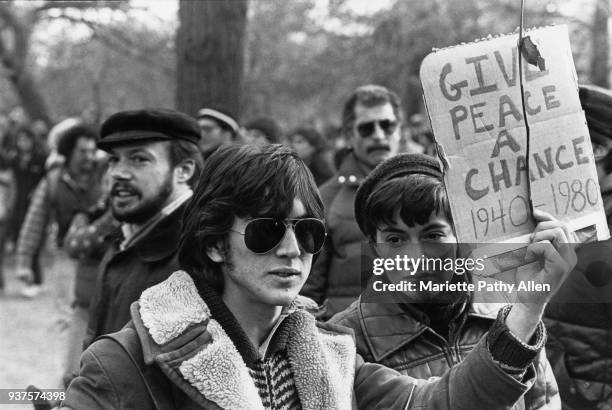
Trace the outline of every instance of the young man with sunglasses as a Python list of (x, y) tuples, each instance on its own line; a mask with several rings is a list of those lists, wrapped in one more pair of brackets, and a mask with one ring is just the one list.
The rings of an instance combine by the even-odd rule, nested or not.
[(366, 85), (356, 89), (345, 103), (342, 118), (342, 131), (352, 149), (343, 159), (336, 174), (320, 188), (326, 210), (326, 220), (329, 233), (329, 238), (317, 260), (302, 293), (324, 306), (320, 314), (321, 319), (325, 319), (344, 309), (360, 295), (361, 289), (360, 264), (361, 244), (365, 239), (355, 221), (353, 210), (353, 202), (358, 186), (374, 167), (384, 160), (398, 153), (402, 115), (399, 97), (393, 92), (381, 86), (373, 85)]
[[(507, 409), (530, 387), (531, 379), (517, 380), (497, 366), (483, 345), (456, 370), (435, 381), (416, 380), (377, 364), (366, 363), (356, 353), (351, 330), (329, 324), (317, 323), (307, 308), (317, 306), (297, 294), (308, 275), (313, 257), (322, 247), (325, 239), (322, 202), (311, 174), (296, 153), (280, 145), (261, 146), (223, 146), (209, 157), (191, 202), (185, 212), (179, 251), (180, 270), (161, 283), (146, 290), (131, 309), (132, 321), (120, 332), (101, 338), (83, 353), (80, 374), (68, 388), (65, 408), (105, 409), (109, 408), (168, 409), (348, 409), (353, 408), (426, 409), (477, 408), (482, 403), (492, 404), (487, 409)], [(494, 381), (491, 387), (481, 388), (487, 381)]]

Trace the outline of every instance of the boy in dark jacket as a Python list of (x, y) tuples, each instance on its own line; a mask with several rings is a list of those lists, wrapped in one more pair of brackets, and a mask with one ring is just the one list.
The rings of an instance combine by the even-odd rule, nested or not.
[[(496, 340), (499, 323), (494, 322), (496, 316), (505, 320), (506, 326), (512, 326), (512, 315), (522, 308), (521, 304), (506, 306), (490, 303), (473, 303), (473, 295), (461, 286), (470, 282), (470, 273), (460, 274), (452, 271), (431, 268), (418, 270), (415, 275), (386, 271), (383, 278), (390, 283), (400, 283), (400, 279), (408, 281), (417, 286), (404, 292), (388, 292), (383, 296), (396, 299), (376, 303), (365, 293), (347, 309), (331, 319), (332, 323), (348, 326), (355, 331), (357, 351), (365, 360), (383, 364), (409, 376), (421, 379), (437, 378), (456, 368), (482, 339), (487, 341), (491, 354), (500, 367), (521, 380), (528, 374), (535, 375), (535, 383), (514, 408), (560, 408), (557, 385), (542, 348), (546, 338), (544, 326), (538, 327), (535, 332), (524, 332), (521, 337), (520, 326), (511, 331), (512, 335), (502, 347)], [(436, 160), (421, 154), (401, 154), (382, 163), (365, 180), (358, 190), (355, 200), (355, 214), (359, 226), (375, 249), (378, 257), (392, 259), (401, 254), (454, 261), (458, 257), (456, 239), (442, 172)], [(562, 223), (541, 212), (533, 212), (538, 224), (529, 250), (542, 257), (539, 241), (555, 242), (557, 249), (546, 256), (546, 260), (560, 256), (570, 262), (576, 258), (571, 247), (558, 245), (572, 239)], [(438, 291), (425, 289), (419, 285), (427, 282), (437, 284), (453, 284), (458, 291)], [(534, 318), (541, 318), (546, 299), (532, 302)], [(544, 270), (530, 279), (546, 280), (547, 274)], [(522, 300), (533, 297), (527, 293), (521, 295)]]

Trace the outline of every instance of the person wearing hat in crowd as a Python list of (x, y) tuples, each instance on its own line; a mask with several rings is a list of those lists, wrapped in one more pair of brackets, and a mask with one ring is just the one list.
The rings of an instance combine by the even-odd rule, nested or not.
[[(537, 311), (533, 318), (538, 323), (550, 294), (536, 296), (524, 291), (516, 300), (527, 300), (531, 303), (504, 306), (497, 303), (473, 303), (473, 294), (459, 287), (457, 292), (422, 289), (419, 282), (462, 284), (471, 282), (471, 272), (421, 268), (416, 272), (386, 271), (374, 279), (391, 284), (412, 282), (415, 290), (403, 292), (388, 292), (376, 295), (370, 286), (350, 307), (334, 316), (329, 322), (352, 328), (355, 332), (357, 350), (364, 360), (383, 364), (418, 379), (440, 377), (464, 360), (481, 340), (485, 339), (495, 363), (521, 381), (529, 372), (536, 380), (516, 408), (560, 408), (560, 401), (554, 377), (543, 348), (546, 338), (541, 321), (535, 331), (523, 335), (513, 330), (504, 344), (496, 340), (500, 332), (508, 331), (500, 324), (513, 322), (518, 310), (528, 308)], [(458, 248), (442, 172), (436, 159), (423, 154), (400, 154), (383, 162), (367, 176), (357, 192), (354, 204), (357, 223), (374, 248), (377, 258), (394, 259), (399, 255), (445, 260), (458, 258)], [(575, 252), (567, 243), (573, 238), (564, 224), (547, 214), (536, 210), (533, 215), (538, 222), (532, 242), (527, 251), (542, 258), (546, 264), (558, 261), (562, 264), (553, 270), (549, 266), (527, 279), (544, 283), (559, 283), (553, 275), (569, 272), (575, 262)], [(540, 241), (551, 241), (556, 247), (546, 250)]]
[[(578, 249), (578, 264), (547, 308), (545, 322), (549, 331), (547, 353), (559, 385), (564, 409), (598, 410), (612, 408), (612, 305), (611, 301), (612, 287), (612, 239), (600, 242), (588, 243)], [(589, 131), (608, 226), (612, 231), (612, 91), (598, 86), (579, 85), (579, 95)]]
[[(308, 309), (317, 305), (297, 294), (308, 275), (313, 258), (325, 241), (322, 200), (310, 172), (294, 151), (280, 145), (228, 145), (220, 148), (208, 158), (190, 204), (184, 214), (178, 255), (181, 269), (171, 274), (168, 279), (144, 291), (131, 310), (132, 321), (119, 332), (102, 337), (84, 352), (79, 376), (68, 387), (62, 407), (78, 409), (310, 409), (421, 409), (444, 410), (452, 408), (497, 410), (511, 408), (534, 384), (533, 355), (540, 351), (544, 331), (537, 315), (528, 310), (513, 307), (507, 317), (495, 321), (497, 333), (486, 342), (482, 340), (463, 361), (439, 378), (417, 380), (381, 365), (364, 362), (356, 350), (351, 331), (340, 326), (317, 322)], [(516, 355), (528, 370), (523, 374), (513, 375), (521, 370), (505, 367)], [(557, 261), (551, 264), (551, 283), (559, 280), (563, 273)], [(527, 342), (533, 332), (537, 335), (531, 345), (514, 345), (516, 337)]]
[(197, 120), (201, 134), (201, 138), (199, 142), (199, 146), (204, 159), (205, 159), (221, 145), (225, 143), (236, 141), (239, 133), (239, 126), (236, 120), (222, 110), (217, 108), (205, 108), (199, 110), (197, 114)]
[(121, 223), (122, 236), (112, 243), (104, 258), (99, 271), (98, 284), (91, 306), (85, 347), (98, 336), (119, 330), (130, 318), (129, 308), (131, 303), (137, 300), (143, 290), (164, 280), (178, 267), (176, 256), (183, 212), (193, 192), (191, 188), (199, 176), (203, 162), (198, 146), (200, 131), (196, 121), (183, 113), (162, 109), (142, 109), (119, 112), (109, 117), (101, 126), (98, 147), (109, 154), (108, 175), (110, 185), (109, 202), (113, 216)]
[(289, 144), (297, 153), (308, 166), (313, 175), (318, 186), (321, 185), (332, 177), (334, 173), (326, 151), (326, 143), (322, 135), (315, 128), (297, 128), (288, 134), (288, 138)]
[(64, 163), (65, 159), (62, 155), (57, 152), (58, 139), (62, 135), (69, 129), (78, 125), (85, 124), (80, 118), (70, 117), (62, 120), (52, 126), (47, 135), (46, 139), (46, 143), (49, 153), (45, 162), (45, 169), (50, 170), (59, 167)]
[(282, 133), (280, 126), (272, 118), (266, 117), (259, 117), (247, 122), (244, 127), (246, 131), (245, 134), (245, 141), (250, 144), (261, 145), (281, 143)]
[[(20, 231), (17, 246), (17, 277), (28, 284), (20, 292), (25, 297), (36, 297), (42, 289), (43, 275), (38, 258), (46, 237), (46, 230), (50, 223), (56, 222), (58, 227), (57, 244), (60, 249), (73, 216), (79, 211), (83, 211), (96, 203), (100, 195), (101, 174), (99, 165), (95, 160), (97, 132), (93, 128), (79, 123), (65, 129), (57, 138), (57, 152), (65, 158), (62, 165), (48, 171), (44, 178), (40, 181), (32, 195), (26, 215)], [(60, 255), (56, 261), (67, 259)]]
[(361, 278), (360, 273), (362, 243), (366, 240), (357, 226), (353, 212), (353, 202), (358, 186), (374, 167), (384, 160), (398, 153), (401, 135), (402, 113), (399, 97), (393, 92), (384, 87), (376, 85), (365, 85), (356, 89), (345, 102), (342, 117), (342, 132), (351, 148), (342, 159), (337, 172), (331, 179), (320, 187), (326, 210), (326, 220), (329, 231), (329, 239), (314, 265), (310, 276), (301, 293), (323, 305), (320, 318), (325, 319), (344, 309), (360, 295), (363, 283), (369, 278)]

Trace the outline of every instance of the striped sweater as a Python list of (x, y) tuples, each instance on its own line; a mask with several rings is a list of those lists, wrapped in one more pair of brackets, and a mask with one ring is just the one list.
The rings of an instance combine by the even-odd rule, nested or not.
[(254, 382), (265, 409), (275, 410), (278, 409), (301, 409), (301, 407), (290, 365), (285, 351), (272, 353), (264, 360), (259, 360), (253, 363), (249, 369), (249, 373)]

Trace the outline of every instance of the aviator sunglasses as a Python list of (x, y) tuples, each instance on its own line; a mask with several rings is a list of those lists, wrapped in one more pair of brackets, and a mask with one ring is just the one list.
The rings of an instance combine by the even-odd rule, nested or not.
[(301, 218), (285, 220), (281, 220), (273, 218), (258, 218), (250, 220), (246, 225), (244, 232), (230, 230), (244, 236), (245, 245), (251, 251), (257, 254), (264, 254), (272, 250), (280, 243), (284, 236), (290, 224), (293, 228), (296, 238), (301, 249), (308, 253), (315, 254), (319, 252), (323, 246), (326, 235), (325, 224), (321, 220), (314, 218)]
[(356, 127), (358, 133), (361, 138), (369, 138), (374, 132), (377, 123), (386, 136), (389, 136), (394, 133), (397, 128), (398, 124), (396, 121), (385, 119), (386, 120), (371, 121), (358, 124)]

